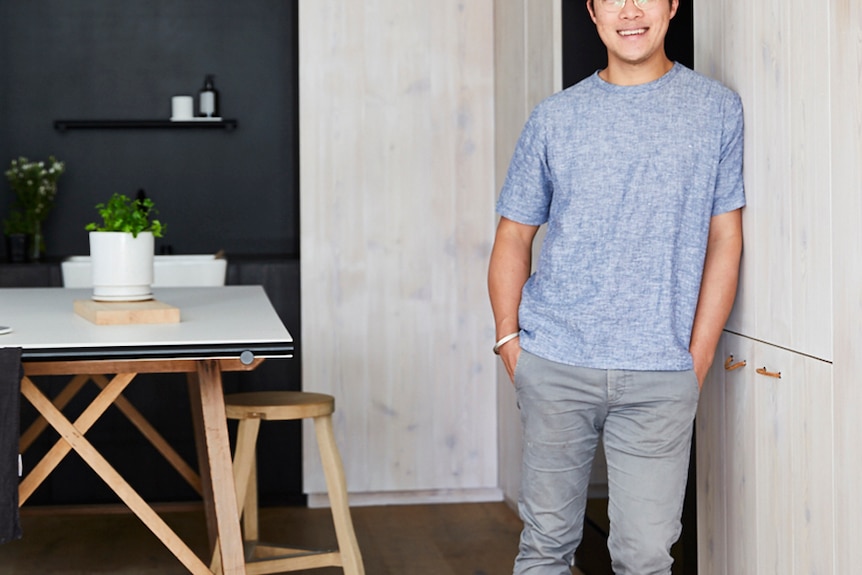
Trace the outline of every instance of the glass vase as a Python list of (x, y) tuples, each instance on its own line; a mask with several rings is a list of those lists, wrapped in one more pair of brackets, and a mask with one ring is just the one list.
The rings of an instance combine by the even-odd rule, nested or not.
[(41, 257), (44, 250), (44, 240), (40, 221), (35, 221), (28, 248), (29, 250), (28, 259), (32, 262), (37, 262), (41, 260)]

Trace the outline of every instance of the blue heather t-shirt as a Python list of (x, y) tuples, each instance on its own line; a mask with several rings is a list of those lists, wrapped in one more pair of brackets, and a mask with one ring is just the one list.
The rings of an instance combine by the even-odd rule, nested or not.
[(647, 85), (620, 86), (607, 83), (596, 74), (538, 104), (519, 138), (497, 206), (499, 215), (527, 225), (549, 224), (535, 272), (524, 285), (519, 313), (522, 349), (550, 360), (576, 366), (605, 369), (682, 371), (693, 368), (688, 349), (701, 280), (711, 217), (742, 207), (745, 203), (742, 173), (743, 147), (743, 113), (739, 96), (719, 83), (676, 63), (668, 73)]

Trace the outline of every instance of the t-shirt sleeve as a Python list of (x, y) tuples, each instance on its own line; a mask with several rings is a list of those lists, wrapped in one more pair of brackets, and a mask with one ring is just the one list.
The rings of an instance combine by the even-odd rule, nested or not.
[(745, 202), (743, 175), (744, 122), (741, 98), (735, 93), (731, 92), (724, 100), (722, 108), (722, 130), (721, 147), (712, 212), (713, 216), (728, 212), (743, 207)]
[(539, 114), (534, 110), (524, 127), (517, 143), (496, 207), (498, 214), (516, 222), (528, 225), (541, 225), (547, 222), (553, 193), (552, 183), (548, 166), (544, 132)]

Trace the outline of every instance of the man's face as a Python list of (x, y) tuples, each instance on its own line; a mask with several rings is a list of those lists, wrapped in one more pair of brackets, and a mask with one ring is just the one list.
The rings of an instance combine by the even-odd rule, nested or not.
[(622, 9), (612, 0), (587, 0), (587, 7), (601, 39), (608, 50), (609, 66), (616, 64), (639, 65), (665, 58), (664, 43), (670, 20), (675, 15), (678, 5), (678, 0), (645, 0), (642, 6), (638, 6), (635, 0), (626, 0)]

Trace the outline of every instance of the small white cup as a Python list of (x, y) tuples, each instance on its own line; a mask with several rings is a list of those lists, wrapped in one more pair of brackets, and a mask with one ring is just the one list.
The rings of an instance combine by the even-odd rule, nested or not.
[(194, 115), (193, 109), (194, 107), (194, 100), (192, 96), (186, 95), (172, 96), (172, 120), (188, 120), (193, 119)]

